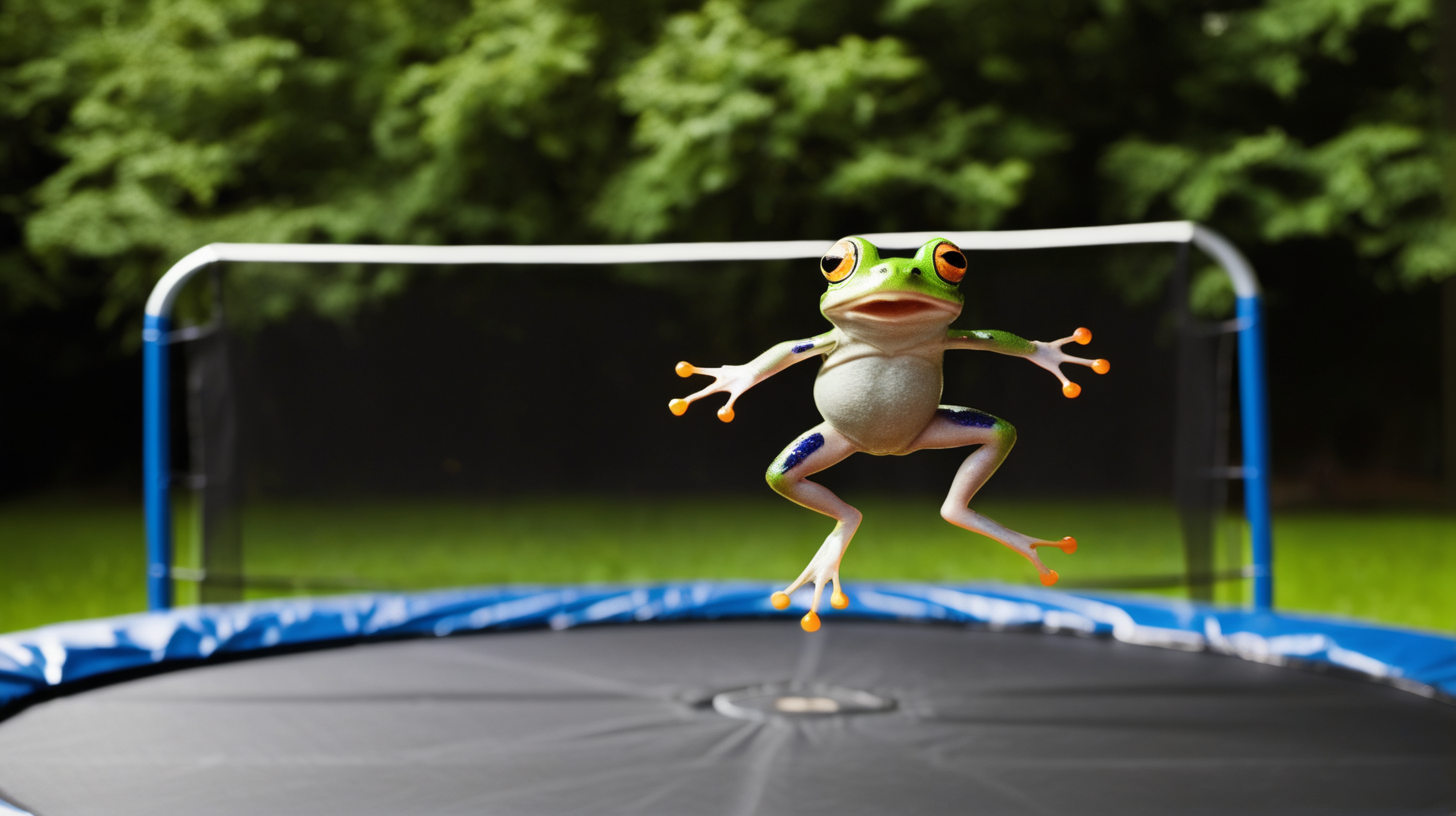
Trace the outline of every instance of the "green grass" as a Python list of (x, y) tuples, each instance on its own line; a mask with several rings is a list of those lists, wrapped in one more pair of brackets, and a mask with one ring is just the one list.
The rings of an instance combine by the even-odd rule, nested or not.
[[(736, 577), (787, 580), (796, 576), (833, 525), (828, 519), (771, 496), (759, 498), (675, 499), (538, 499), (474, 505), (429, 502), (346, 506), (324, 514), (317, 505), (278, 505), (255, 512), (247, 521), (248, 571), (259, 574), (329, 575), (345, 564), (351, 577), (383, 584), (411, 587), (508, 582), (587, 582)], [(866, 518), (844, 567), (844, 580), (888, 577), (936, 581), (981, 578), (1034, 581), (1036, 572), (1011, 551), (952, 527), (938, 517), (939, 498), (870, 500), (859, 504)], [(1047, 561), (1096, 574), (1179, 570), (1177, 552), (1163, 546), (1175, 523), (1170, 512), (1152, 505), (1002, 505), (999, 516), (1010, 525), (1059, 533), (1075, 530), (1087, 548), (1102, 540), (1118, 542), (1095, 559), (1047, 553)]]
[[(252, 509), (245, 519), (249, 575), (348, 578), (370, 585), (405, 588), (512, 582), (626, 582), (686, 578), (749, 578), (784, 582), (796, 576), (831, 526), (826, 519), (771, 496), (674, 499), (541, 498), (491, 502), (397, 501), (350, 504), (275, 504)], [(1279, 606), (1288, 609), (1334, 613), (1423, 628), (1456, 631), (1456, 517), (1430, 514), (1305, 512), (1281, 514), (1276, 529)], [(0, 505), (0, 632), (56, 621), (136, 611), (145, 606), (140, 512), (132, 506), (45, 497)], [(995, 580), (1034, 584), (1035, 572), (1018, 555), (946, 524), (937, 517), (938, 498), (888, 497), (859, 502), (866, 520), (843, 566), (844, 580), (899, 579), (930, 581)], [(1003, 501), (980, 508), (1012, 527), (1048, 537), (1075, 534), (1082, 546), (1074, 556), (1046, 550), (1044, 558), (1070, 582), (1108, 576), (1175, 573), (1182, 569), (1175, 517), (1169, 507), (1153, 503), (1092, 501), (1030, 503)], [(189, 561), (193, 543), (185, 533), (179, 543), (180, 561)], [(1242, 586), (1225, 585), (1223, 600), (1241, 600)], [(179, 508), (179, 531), (191, 529), (191, 512)]]
[(145, 558), (141, 508), (128, 504), (49, 497), (0, 504), (0, 632), (27, 628), (51, 622), (133, 612), (145, 608)]
[(1430, 629), (1456, 631), (1456, 515), (1413, 512), (1299, 512), (1277, 517), (1275, 531), (1276, 550), (1277, 602), (1281, 607), (1351, 616)]

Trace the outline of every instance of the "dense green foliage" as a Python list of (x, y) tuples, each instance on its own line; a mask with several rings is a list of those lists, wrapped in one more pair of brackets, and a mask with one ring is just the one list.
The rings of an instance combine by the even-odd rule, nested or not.
[[(105, 292), (104, 321), (133, 314), (153, 279), (176, 258), (209, 241), (512, 242), (802, 237), (879, 229), (1057, 226), (1182, 216), (1211, 222), (1247, 247), (1307, 237), (1338, 242), (1388, 279), (1418, 282), (1456, 269), (1456, 235), (1444, 216), (1433, 76), (1430, 0), (1049, 0), (1031, 6), (1016, 0), (649, 0), (620, 5), (568, 0), (310, 0), (306, 3), (224, 0), (10, 0), (0, 7), (0, 302), (9, 311)], [(321, 280), (275, 267), (248, 272), (274, 278), (262, 314), (279, 314), (299, 304), (334, 315), (402, 285), (399, 275), (355, 269)]]

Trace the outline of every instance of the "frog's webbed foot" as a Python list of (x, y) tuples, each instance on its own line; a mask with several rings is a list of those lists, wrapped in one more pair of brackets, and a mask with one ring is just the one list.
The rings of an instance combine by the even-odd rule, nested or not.
[(1040, 581), (1045, 586), (1051, 586), (1059, 580), (1059, 574), (1054, 570), (1047, 568), (1043, 571), (1044, 566), (1036, 556), (1035, 552), (1036, 548), (1046, 546), (1057, 548), (1066, 554), (1072, 554), (1076, 552), (1078, 546), (1075, 538), (1067, 536), (1057, 541), (1035, 540), (1029, 545), (1031, 549), (1030, 559), (1038, 568)]
[(1043, 563), (1036, 550), (1041, 547), (1054, 547), (1068, 554), (1075, 553), (1078, 545), (1076, 539), (1069, 536), (1056, 541), (1037, 539), (1010, 529), (992, 519), (966, 507), (956, 508), (943, 508), (942, 514), (944, 518), (959, 527), (982, 534), (1015, 551), (1031, 562), (1038, 572), (1041, 585), (1051, 586), (1058, 582), (1059, 574)]
[(817, 613), (825, 585), (832, 583), (831, 606), (836, 609), (846, 609), (850, 603), (842, 591), (839, 573), (840, 561), (858, 525), (858, 518), (849, 522), (841, 521), (825, 541), (798, 578), (784, 590), (773, 594), (771, 602), (775, 608), (786, 609), (790, 603), (790, 595), (806, 583), (813, 582), (814, 590), (809, 611), (801, 620), (801, 627), (809, 633), (820, 629), (820, 621)]
[(1110, 372), (1110, 362), (1104, 359), (1091, 359), (1076, 357), (1065, 353), (1060, 349), (1067, 344), (1074, 342), (1080, 345), (1089, 344), (1093, 335), (1087, 328), (1078, 328), (1072, 335), (1052, 342), (1032, 341), (1036, 350), (1029, 358), (1032, 362), (1054, 374), (1062, 385), (1062, 392), (1068, 398), (1075, 398), (1081, 393), (1081, 387), (1067, 378), (1062, 372), (1060, 366), (1067, 363), (1087, 366), (1100, 375)]
[(683, 379), (698, 373), (714, 377), (714, 383), (684, 398), (671, 400), (668, 407), (675, 416), (681, 416), (687, 411), (690, 404), (711, 394), (723, 392), (729, 395), (728, 401), (716, 412), (722, 422), (731, 422), (735, 416), (733, 407), (737, 399), (747, 390), (755, 384), (755, 371), (748, 366), (727, 366), (712, 368), (704, 368), (696, 367), (684, 361), (677, 364), (674, 371)]

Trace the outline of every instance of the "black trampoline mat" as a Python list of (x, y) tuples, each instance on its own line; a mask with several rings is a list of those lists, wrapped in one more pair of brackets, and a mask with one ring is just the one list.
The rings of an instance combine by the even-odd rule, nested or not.
[[(1210, 655), (1134, 646), (1107, 640), (926, 625), (842, 622), (831, 619), (813, 636), (784, 621), (602, 626), (560, 631), (538, 630), (371, 644), (210, 665), (143, 678), (41, 703), (0, 724), (0, 794), (40, 815), (274, 814), (794, 814), (1156, 814), (1453, 813), (1456, 767), (1456, 708), (1373, 683)], [(751, 721), (722, 715), (710, 703), (717, 692), (762, 684), (818, 682), (892, 698), (893, 710)]]

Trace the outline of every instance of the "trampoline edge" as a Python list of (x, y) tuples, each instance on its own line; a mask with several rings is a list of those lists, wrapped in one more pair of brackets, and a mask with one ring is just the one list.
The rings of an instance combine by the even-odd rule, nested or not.
[[(516, 586), (272, 600), (184, 608), (60, 624), (0, 635), (0, 720), (41, 699), (149, 673), (204, 662), (381, 639), (425, 637), (528, 627), (570, 628), (587, 624), (765, 618), (795, 619), (800, 612), (773, 609), (768, 600), (773, 587), (755, 583), (694, 582), (635, 586)], [(1161, 598), (1061, 592), (1037, 588), (987, 584), (947, 586), (907, 583), (867, 583), (850, 590), (851, 608), (825, 619), (830, 627), (835, 617), (909, 622), (922, 621), (1105, 636), (1127, 643), (1224, 654), (1266, 664), (1335, 670), (1456, 703), (1456, 637), (1334, 619), (1208, 605)]]

